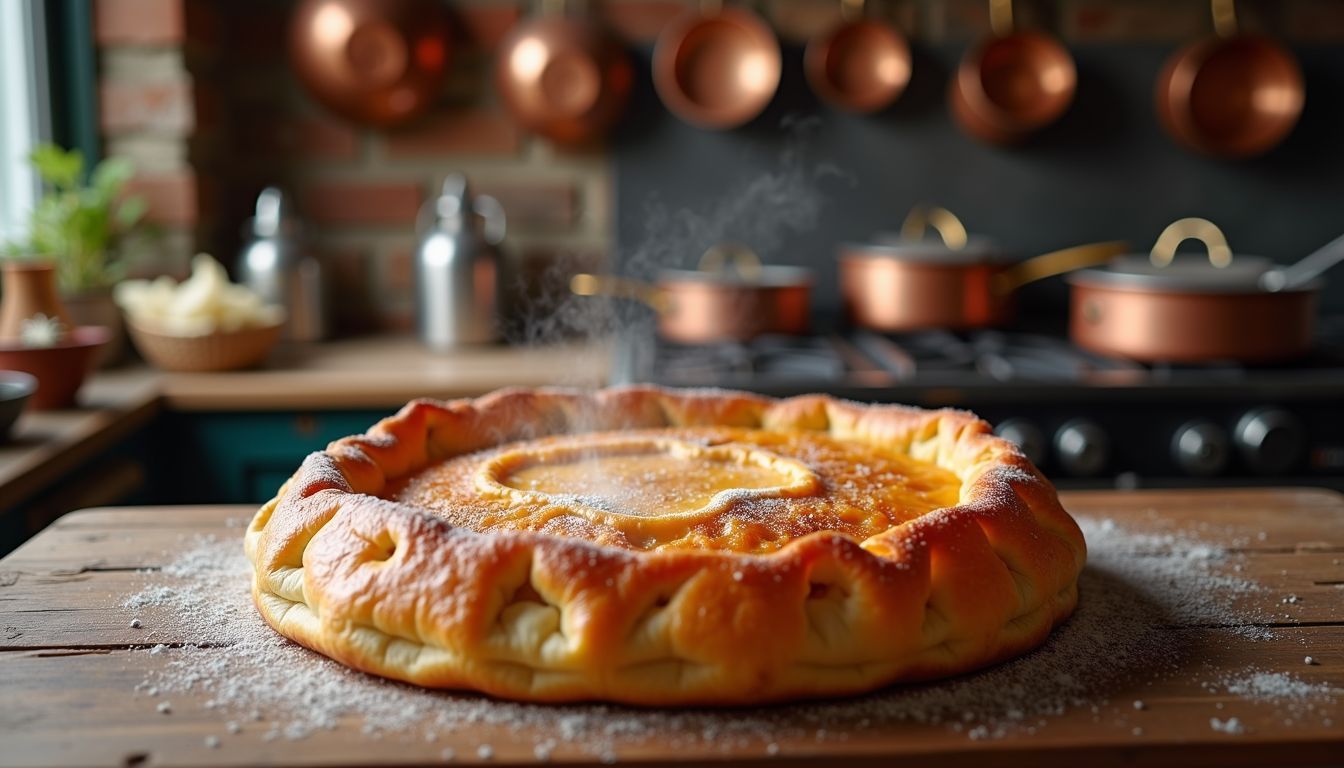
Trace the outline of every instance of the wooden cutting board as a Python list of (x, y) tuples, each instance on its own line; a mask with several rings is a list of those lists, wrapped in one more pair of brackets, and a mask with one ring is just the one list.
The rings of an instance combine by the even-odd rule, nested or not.
[[(442, 763), (447, 749), (456, 762), (534, 763), (538, 740), (555, 739), (552, 762), (682, 764), (727, 761), (890, 765), (899, 760), (944, 765), (1040, 766), (1314, 764), (1344, 761), (1344, 545), (1344, 497), (1324, 490), (1258, 490), (1065, 494), (1065, 505), (1078, 516), (1106, 518), (1135, 531), (1192, 533), (1208, 543), (1237, 550), (1241, 575), (1267, 587), (1251, 599), (1262, 600), (1273, 639), (1249, 639), (1243, 627), (1204, 624), (1170, 627), (1183, 635), (1191, 652), (1159, 681), (1121, 679), (1101, 702), (1073, 704), (1042, 727), (979, 740), (946, 724), (829, 724), (825, 739), (806, 721), (758, 739), (724, 739), (681, 732), (675, 721), (597, 754), (588, 745), (566, 743), (563, 730), (469, 722), (426, 739), (424, 730), (367, 733), (353, 717), (296, 741), (250, 726), (233, 735), (223, 725), (238, 715), (207, 707), (208, 691), (173, 694), (171, 716), (156, 712), (156, 699), (136, 688), (162, 670), (190, 637), (173, 637), (172, 616), (154, 616), (163, 653), (148, 653), (144, 630), (130, 628), (123, 600), (162, 578), (156, 571), (202, 534), (239, 541), (249, 508), (216, 506), (106, 509), (71, 513), (0, 562), (0, 765), (240, 765), (266, 762), (285, 765)], [(1211, 688), (1207, 681), (1250, 668), (1285, 672), (1334, 696), (1314, 704), (1308, 716), (1285, 717), (1281, 706)], [(1245, 726), (1240, 735), (1211, 729), (1210, 719), (1235, 717)], [(781, 717), (805, 720), (806, 707), (783, 710)], [(730, 710), (711, 714), (727, 722), (746, 714)], [(224, 647), (194, 653), (228, 653)]]

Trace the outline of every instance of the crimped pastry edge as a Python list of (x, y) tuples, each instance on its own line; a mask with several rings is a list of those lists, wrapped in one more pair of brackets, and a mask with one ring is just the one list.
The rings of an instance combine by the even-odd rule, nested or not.
[[(474, 400), (415, 400), (362, 435), (345, 438), (310, 456), (273, 499), (260, 508), (246, 532), (245, 549), (254, 566), (253, 595), (260, 614), (278, 633), (357, 669), (429, 687), (471, 689), (506, 698), (540, 701), (605, 700), (648, 705), (742, 704), (856, 693), (887, 685), (960, 673), (1012, 657), (1037, 645), (1074, 609), (1086, 547), (1081, 533), (1049, 484), (1014, 445), (992, 435), (989, 425), (967, 412), (858, 404), (818, 395), (776, 400), (738, 392), (634, 386), (588, 392), (555, 388), (502, 390)], [(692, 425), (811, 429), (893, 448), (952, 470), (962, 481), (961, 501), (860, 541), (827, 532), (804, 536), (765, 556), (714, 550), (633, 551), (533, 532), (464, 530), (420, 509), (375, 497), (386, 482), (455, 455), (581, 426), (587, 431)]]

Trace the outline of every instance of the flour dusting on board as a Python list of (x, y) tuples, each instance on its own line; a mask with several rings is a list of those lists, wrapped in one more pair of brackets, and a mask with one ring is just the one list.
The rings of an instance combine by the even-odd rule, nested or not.
[[(465, 727), (483, 727), (529, 739), (528, 752), (549, 757), (559, 749), (580, 749), (603, 759), (618, 757), (621, 747), (656, 737), (661, 744), (758, 748), (766, 755), (778, 753), (783, 739), (825, 741), (903, 721), (944, 727), (974, 740), (1037, 732), (1061, 714), (1080, 709), (1142, 734), (1137, 718), (1147, 707), (1142, 701), (1112, 700), (1120, 685), (1132, 692), (1136, 683), (1162, 679), (1190, 650), (1188, 631), (1175, 627), (1230, 626), (1250, 641), (1268, 638), (1277, 596), (1238, 575), (1237, 555), (1183, 534), (1137, 534), (1110, 520), (1082, 519), (1090, 561), (1080, 581), (1081, 597), (1077, 613), (1038, 650), (990, 670), (932, 684), (899, 687), (856, 699), (760, 709), (651, 711), (600, 705), (550, 706), (498, 702), (479, 696), (427, 691), (355, 672), (281, 638), (259, 619), (248, 591), (249, 567), (237, 539), (206, 537), (186, 544), (183, 555), (155, 575), (156, 582), (123, 601), (129, 616), (153, 632), (154, 623), (171, 621), (174, 635), (200, 638), (186, 647), (155, 646), (142, 651), (167, 657), (161, 672), (139, 684), (138, 694), (156, 699), (164, 716), (174, 716), (170, 696), (192, 694), (218, 715), (223, 749), (229, 735), (252, 730), (266, 739), (299, 739), (339, 724), (360, 728), (370, 737), (416, 738), (429, 744)], [(1334, 690), (1287, 673), (1248, 668), (1204, 683), (1210, 692), (1274, 706), (1284, 722), (1324, 722)], [(1233, 736), (1245, 730), (1230, 712), (1211, 711), (1211, 729)]]

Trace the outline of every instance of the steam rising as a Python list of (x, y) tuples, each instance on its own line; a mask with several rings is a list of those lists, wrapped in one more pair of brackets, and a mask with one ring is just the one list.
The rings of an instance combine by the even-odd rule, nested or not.
[[(656, 194), (644, 203), (644, 236), (638, 247), (612, 256), (612, 272), (648, 283), (656, 283), (660, 270), (695, 268), (706, 249), (718, 243), (741, 243), (753, 249), (765, 263), (782, 263), (786, 260), (785, 245), (796, 235), (816, 228), (825, 202), (819, 182), (831, 176), (853, 185), (853, 177), (830, 164), (812, 162), (807, 155), (808, 144), (820, 122), (817, 118), (786, 118), (782, 125), (786, 138), (776, 169), (725, 190), (706, 190), (696, 208), (669, 208)], [(540, 344), (575, 337), (590, 339), (613, 337), (646, 348), (655, 336), (656, 315), (649, 307), (633, 300), (575, 296), (569, 292), (569, 278), (576, 272), (591, 267), (563, 257), (548, 266), (541, 279), (541, 296), (519, 311), (524, 320), (513, 335), (519, 342)]]

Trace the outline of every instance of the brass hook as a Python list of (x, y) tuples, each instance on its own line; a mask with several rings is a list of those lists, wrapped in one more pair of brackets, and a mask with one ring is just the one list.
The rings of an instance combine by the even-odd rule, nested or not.
[(1014, 26), (1014, 17), (1012, 0), (989, 0), (990, 25), (994, 36), (1006, 36), (1012, 33)]
[(1238, 32), (1238, 24), (1235, 5), (1235, 0), (1211, 0), (1211, 12), (1216, 35), (1225, 38), (1235, 36)]

